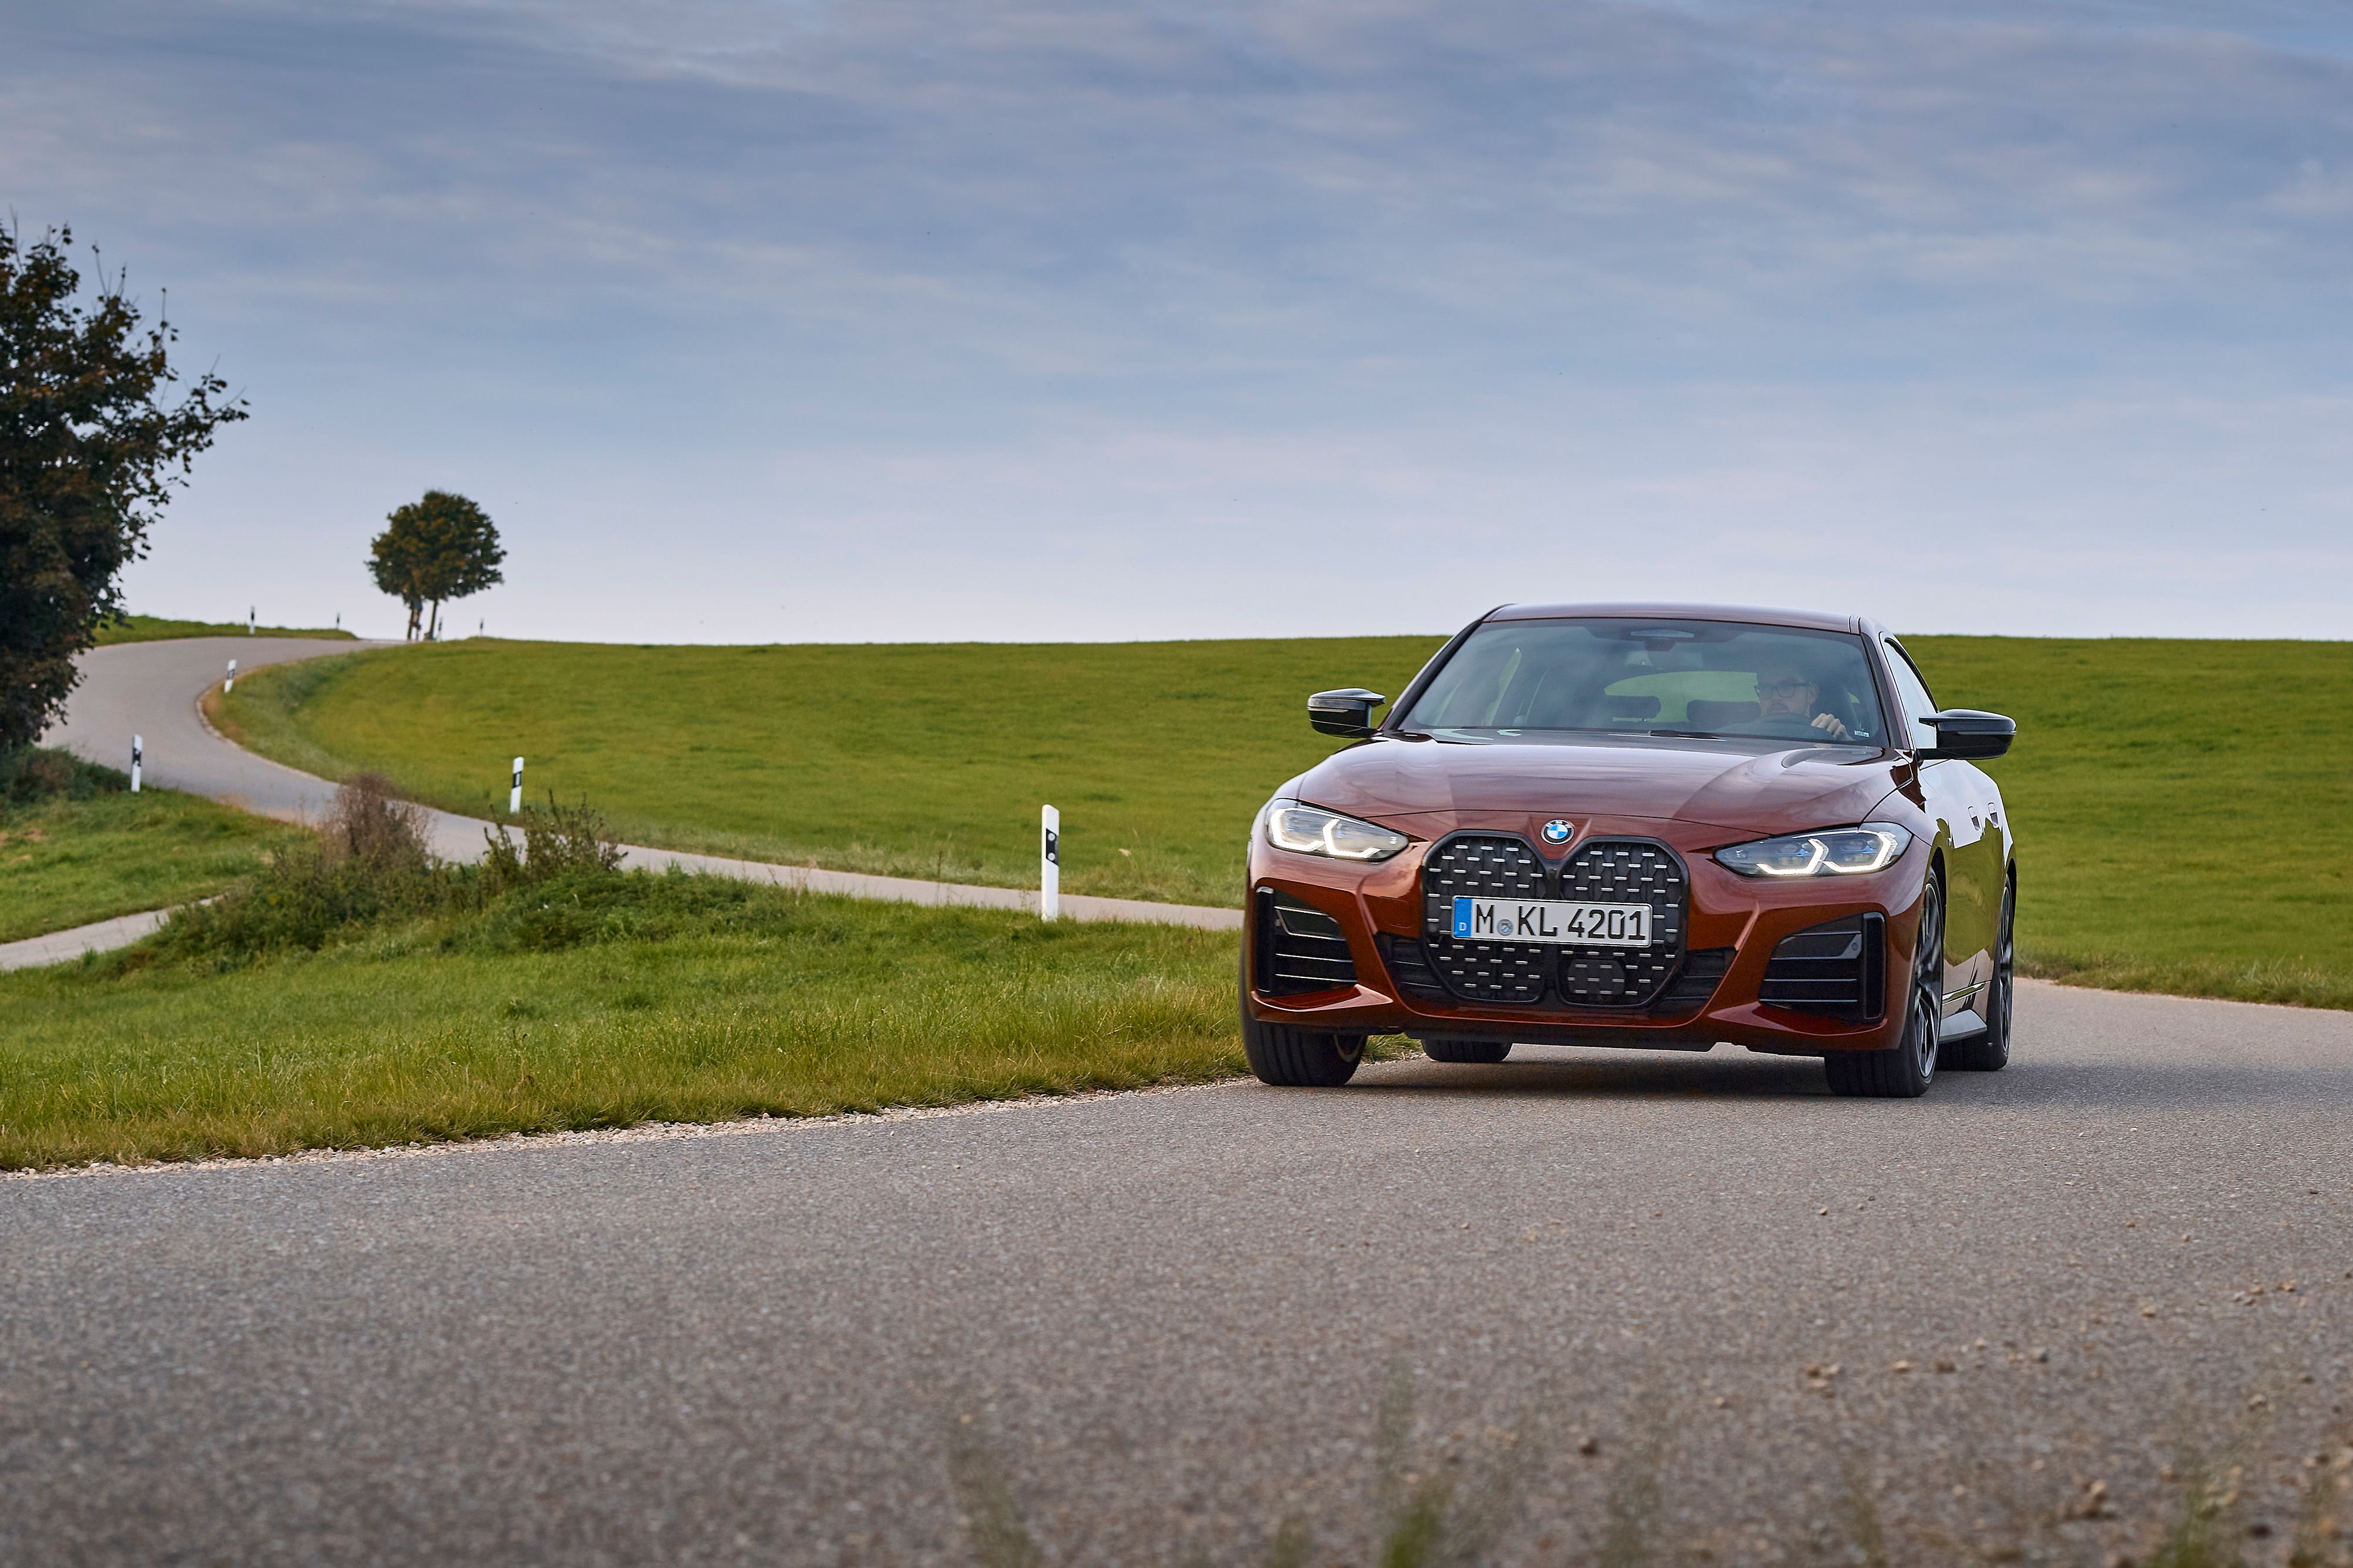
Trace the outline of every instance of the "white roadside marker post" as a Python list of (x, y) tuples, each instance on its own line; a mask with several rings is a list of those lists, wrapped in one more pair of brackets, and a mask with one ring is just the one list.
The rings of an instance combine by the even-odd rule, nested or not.
[(1041, 921), (1053, 921), (1059, 920), (1059, 812), (1051, 805), (1046, 805), (1041, 809), (1041, 883), (1039, 910)]
[(255, 635), (257, 614), (257, 608), (249, 605), (248, 616), (248, 637)]
[(513, 759), (509, 811), (510, 816), (519, 815), (521, 803), (522, 784), (524, 759), (520, 755)]
[(227, 661), (227, 675), (223, 689), (225, 695), (233, 690), (237, 661), (233, 658)]
[(143, 738), (134, 732), (131, 756), (130, 783), (130, 793), (141, 793), (142, 767), (143, 757)]

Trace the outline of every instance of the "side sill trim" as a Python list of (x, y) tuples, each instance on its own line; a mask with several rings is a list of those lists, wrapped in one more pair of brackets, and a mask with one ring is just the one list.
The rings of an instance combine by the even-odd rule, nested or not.
[(1965, 1011), (1946, 1017), (1941, 1021), (1938, 1035), (1940, 1044), (1966, 1038), (1985, 1033), (1989, 1026), (1985, 1018), (1975, 1011)]

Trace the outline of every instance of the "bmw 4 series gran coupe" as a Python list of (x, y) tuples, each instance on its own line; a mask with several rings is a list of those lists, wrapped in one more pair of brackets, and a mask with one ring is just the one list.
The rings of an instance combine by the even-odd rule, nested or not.
[(1335, 1086), (1352, 1077), (1368, 1035), (1404, 1033), (1440, 1062), (1501, 1062), (1516, 1042), (1704, 1050), (1722, 1041), (1762, 1052), (1821, 1057), (1834, 1092), (1883, 1098), (1922, 1095), (1938, 1070), (1999, 1070), (2010, 1052), (2015, 835), (1997, 786), (1974, 763), (2006, 752), (2016, 726), (1991, 712), (1940, 708), (1899, 641), (1863, 617), (1712, 606), (1602, 605), (1499, 607), (1452, 637), (1395, 702), (1359, 688), (1310, 698), (1314, 728), (1358, 741), (1282, 787), (1260, 813), (1250, 837), (1241, 1008), (1247, 1054), (1257, 1075), (1273, 1085)]

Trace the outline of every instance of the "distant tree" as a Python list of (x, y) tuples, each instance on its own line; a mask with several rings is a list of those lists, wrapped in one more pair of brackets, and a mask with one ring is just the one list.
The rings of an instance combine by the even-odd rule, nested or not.
[(462, 598), (501, 582), (504, 554), (495, 526), (475, 501), (453, 493), (428, 489), (419, 501), (402, 506), (387, 515), (387, 529), (373, 541), (369, 570), (380, 589), (402, 601), (407, 609), (406, 639), (438, 637), (439, 606), (444, 601)]
[(243, 400), (227, 398), (226, 383), (208, 373), (194, 379), (175, 405), (158, 395), (179, 377), (167, 354), (178, 335), (162, 314), (145, 328), (119, 272), (111, 281), (100, 272), (95, 295), (80, 302), (81, 276), (68, 261), (71, 231), (52, 231), (26, 246), (13, 228), (0, 226), (0, 761), (37, 739), (78, 681), (73, 657), (91, 646), (98, 629), (124, 618), (119, 577), (124, 565), (146, 553), (146, 533), (221, 426), (248, 417)]

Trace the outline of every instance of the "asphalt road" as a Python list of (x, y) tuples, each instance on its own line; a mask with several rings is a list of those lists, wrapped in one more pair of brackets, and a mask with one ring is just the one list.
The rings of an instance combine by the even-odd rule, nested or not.
[(2284, 1559), (2299, 1464), (2353, 1414), (2353, 1016), (2023, 986), (2014, 1068), (1947, 1079), (1922, 1102), (1832, 1100), (1809, 1060), (1563, 1050), (1489, 1068), (1392, 1062), (1343, 1091), (1277, 1091), (1249, 1083), (923, 1116), (0, 1182), (0, 1563), (1012, 1563), (1012, 1521), (1050, 1563), (1259, 1562), (1287, 1515), (1312, 1528), (1318, 1562), (1368, 1561), (1384, 1470), (1376, 1417), (1386, 1388), (1410, 1386), (1413, 1421), (1392, 1470), (1451, 1480), (1496, 1562), (1588, 1562), (1640, 1535), (1667, 1562), (1858, 1561), (1856, 1499), (1870, 1498), (1893, 1561), (2100, 1561), (2147, 1542), (2191, 1444), (2242, 1463), (2225, 1521), (2263, 1563)]
[[(198, 700), (226, 677), (227, 660), (237, 658), (240, 674), (277, 664), (399, 644), (331, 639), (224, 637), (113, 645), (80, 656), (82, 680), (69, 700), (65, 717), (42, 736), (43, 744), (67, 747), (89, 760), (127, 768), (132, 736), (143, 736), (144, 780), (288, 821), (318, 821), (332, 805), (334, 784), (246, 752), (213, 731), (198, 710)], [(670, 868), (857, 897), (920, 903), (1036, 910), (1038, 891), (848, 873), (631, 846), (624, 847), (623, 864), (659, 871)], [(1154, 921), (1219, 929), (1240, 929), (1240, 910), (1066, 894), (1059, 900), (1062, 919)], [(438, 810), (424, 811), (432, 850), (447, 859), (469, 863), (483, 854), (488, 822)], [(57, 935), (59, 956), (136, 938), (90, 928)], [(26, 943), (15, 957), (0, 950), (0, 968), (51, 960), (47, 948)]]
[(226, 678), (227, 662), (235, 658), (242, 674), (271, 665), (384, 646), (380, 643), (325, 638), (216, 637), (113, 645), (91, 650), (79, 658), (82, 678), (61, 721), (42, 736), (42, 744), (65, 747), (90, 760), (127, 770), (133, 734), (144, 737), (142, 776), (146, 783), (218, 799), (263, 815), (291, 820), (318, 816), (332, 803), (333, 784), (244, 752), (214, 733), (197, 712), (197, 698)]

